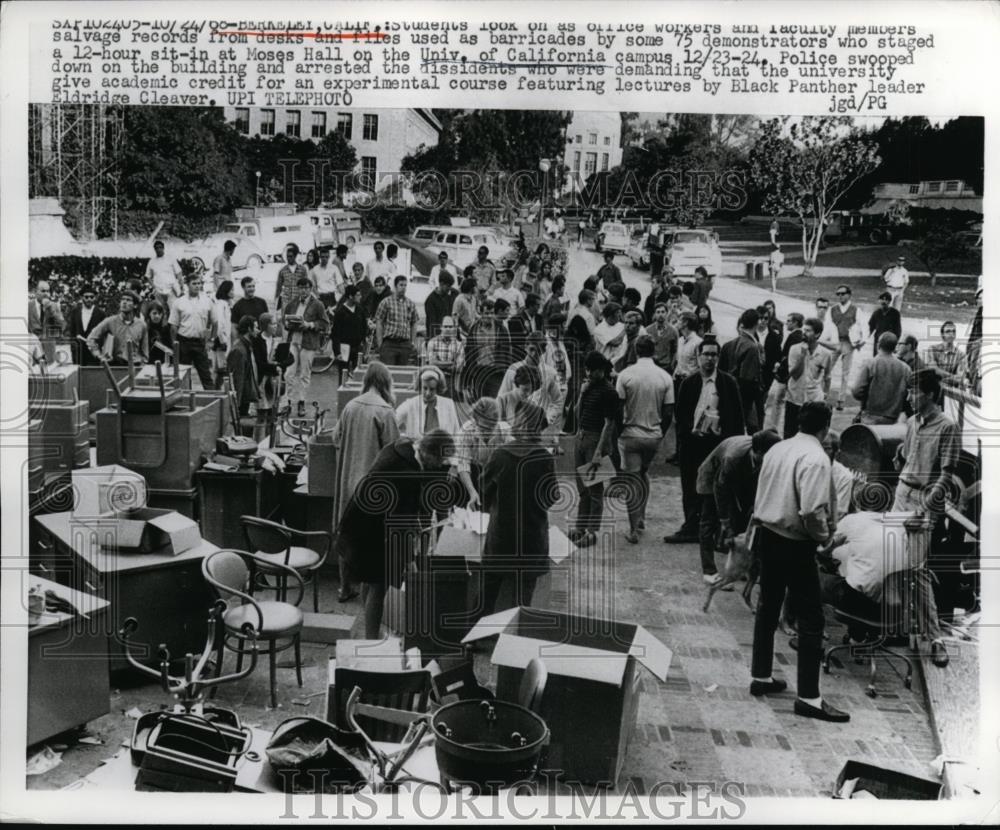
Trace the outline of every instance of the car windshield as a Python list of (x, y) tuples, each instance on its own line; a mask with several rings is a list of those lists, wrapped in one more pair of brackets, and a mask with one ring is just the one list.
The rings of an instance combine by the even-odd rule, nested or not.
[(679, 232), (674, 235), (674, 244), (697, 243), (708, 243), (708, 238), (706, 234), (699, 232)]
[(238, 224), (229, 224), (223, 227), (226, 233), (233, 233), (237, 234), (241, 232), (242, 227)]

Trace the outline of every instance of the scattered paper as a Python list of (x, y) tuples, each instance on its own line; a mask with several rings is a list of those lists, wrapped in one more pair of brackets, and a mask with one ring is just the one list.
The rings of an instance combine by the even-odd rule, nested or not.
[(489, 523), (489, 514), (458, 507), (454, 509), (452, 513), (452, 523), (455, 528), (463, 530), (469, 530), (481, 535), (485, 535), (488, 529)]
[(90, 745), (103, 745), (104, 742), (101, 738), (93, 736), (83, 736), (78, 739), (78, 743)]
[(307, 699), (295, 698), (291, 702), (296, 705), (306, 707), (310, 705), (311, 701)]
[(308, 484), (309, 478), (308, 466), (303, 466), (300, 471), (296, 479), (296, 486), (301, 486), (305, 484)]
[(714, 683), (706, 687), (704, 687), (704, 691), (710, 693), (716, 691), (719, 687), (717, 683)]
[(125, 712), (126, 716), (132, 719), (138, 719), (142, 717), (143, 713), (138, 708), (134, 707), (133, 708)]
[(590, 487), (610, 480), (615, 476), (616, 472), (610, 456), (603, 456), (600, 461), (598, 467), (593, 467), (589, 462), (576, 468), (578, 474), (585, 487)]
[(61, 754), (54, 751), (46, 745), (43, 749), (27, 760), (26, 768), (26, 775), (31, 776), (44, 774), (58, 766), (61, 762)]

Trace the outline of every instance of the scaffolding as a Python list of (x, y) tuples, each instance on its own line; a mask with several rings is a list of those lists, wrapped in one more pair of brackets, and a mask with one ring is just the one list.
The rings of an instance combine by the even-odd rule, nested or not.
[(79, 240), (91, 240), (101, 237), (117, 238), (118, 228), (119, 161), (124, 139), (124, 114), (121, 108), (106, 105), (32, 104), (29, 110), (29, 166), (31, 197), (55, 197), (71, 217)]

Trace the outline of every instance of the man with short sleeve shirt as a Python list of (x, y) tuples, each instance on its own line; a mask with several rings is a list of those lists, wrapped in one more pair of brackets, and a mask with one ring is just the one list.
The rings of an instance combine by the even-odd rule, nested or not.
[(379, 304), (375, 313), (376, 337), (379, 347), (380, 360), (388, 365), (408, 365), (412, 355), (418, 317), (416, 305), (406, 297), (407, 278), (399, 274), (395, 279), (393, 293)]
[(648, 335), (639, 335), (635, 341), (636, 362), (619, 373), (616, 385), (617, 394), (623, 402), (623, 426), (619, 441), (619, 449), (625, 477), (629, 478), (638, 490), (627, 499), (630, 529), (626, 534), (627, 541), (634, 544), (639, 540), (638, 533), (645, 528), (645, 515), (649, 494), (649, 479), (648, 472), (673, 417), (674, 401), (673, 381), (670, 375), (653, 362), (655, 345)]
[(154, 244), (154, 256), (148, 260), (145, 273), (146, 278), (152, 283), (155, 299), (161, 303), (166, 310), (182, 292), (180, 281), (182, 273), (180, 266), (175, 260), (165, 256), (165, 246), (163, 241), (157, 240)]
[(796, 433), (799, 409), (805, 402), (820, 402), (824, 400), (832, 369), (832, 352), (820, 347), (819, 339), (822, 335), (824, 328), (823, 322), (817, 318), (807, 318), (802, 327), (803, 341), (791, 348), (788, 356), (789, 376), (786, 390), (784, 436), (789, 439)]
[(891, 307), (901, 312), (903, 305), (904, 295), (909, 283), (909, 274), (905, 266), (905, 256), (899, 256), (895, 264), (886, 270), (883, 277), (887, 290), (891, 297)]
[(330, 252), (327, 247), (319, 251), (319, 262), (310, 270), (309, 275), (319, 300), (329, 309), (336, 305), (339, 294), (343, 294), (343, 281), (338, 279), (338, 269), (330, 263)]
[(836, 519), (831, 464), (823, 445), (831, 420), (831, 410), (824, 402), (812, 401), (803, 404), (798, 414), (798, 433), (772, 447), (762, 461), (753, 516), (759, 524), (753, 546), (761, 559), (760, 602), (755, 618), (750, 692), (754, 696), (779, 693), (787, 688), (785, 681), (773, 678), (774, 637), (783, 603), (787, 600), (798, 622), (797, 683), (794, 711), (797, 715), (832, 722), (847, 722), (851, 715), (833, 707), (822, 698), (819, 687), (820, 664), (823, 651), (824, 616), (816, 557), (817, 548), (832, 538)]
[(396, 265), (384, 256), (385, 246), (382, 241), (376, 241), (373, 246), (375, 257), (366, 264), (365, 269), (365, 274), (372, 283), (380, 276), (384, 277), (387, 282), (396, 274)]
[(178, 345), (180, 363), (193, 365), (205, 390), (215, 389), (207, 351), (207, 342), (213, 335), (212, 315), (213, 309), (213, 301), (209, 296), (202, 293), (203, 279), (200, 274), (189, 274), (186, 278), (188, 293), (174, 301), (170, 311), (169, 322), (174, 341)]

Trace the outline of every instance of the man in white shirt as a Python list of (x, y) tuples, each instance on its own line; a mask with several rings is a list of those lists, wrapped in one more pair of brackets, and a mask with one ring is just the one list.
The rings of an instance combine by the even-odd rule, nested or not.
[(517, 369), (524, 366), (538, 370), (540, 378), (540, 387), (533, 391), (529, 400), (543, 409), (549, 424), (557, 424), (561, 418), (563, 398), (560, 387), (558, 373), (542, 360), (546, 345), (546, 336), (541, 332), (531, 332), (525, 342), (525, 358), (510, 365), (504, 374), (497, 396), (501, 396), (514, 390)]
[(217, 291), (222, 282), (226, 280), (233, 280), (233, 269), (232, 256), (237, 245), (236, 241), (228, 240), (224, 244), (223, 253), (216, 257), (213, 263), (213, 270), (212, 274), (214, 291)]
[(521, 291), (512, 286), (513, 272), (509, 269), (502, 269), (495, 272), (498, 280), (487, 294), (495, 299), (501, 298), (507, 301), (511, 307), (511, 317), (517, 316), (524, 307), (524, 299)]
[(384, 256), (385, 246), (381, 240), (375, 242), (373, 247), (375, 258), (367, 263), (365, 273), (369, 280), (373, 283), (378, 276), (382, 276), (386, 278), (387, 284), (391, 277), (395, 275), (395, 265)]
[(168, 309), (175, 299), (183, 293), (180, 281), (182, 273), (180, 266), (176, 261), (165, 256), (165, 246), (163, 241), (157, 240), (154, 244), (154, 257), (148, 260), (145, 273), (146, 278), (152, 283), (155, 299)]
[(772, 250), (769, 257), (769, 271), (771, 283), (772, 293), (777, 292), (777, 283), (781, 269), (784, 263), (784, 255), (780, 248), (779, 244), (772, 242)]
[(909, 283), (909, 274), (905, 266), (905, 256), (899, 256), (895, 264), (886, 270), (883, 276), (886, 287), (892, 298), (890, 306), (901, 312), (903, 305), (904, 295)]
[(655, 346), (652, 338), (642, 333), (635, 340), (636, 362), (622, 370), (616, 382), (616, 390), (623, 403), (623, 428), (618, 442), (624, 477), (632, 482), (635, 490), (627, 500), (630, 527), (625, 536), (626, 540), (634, 544), (639, 542), (639, 532), (645, 529), (645, 515), (649, 494), (649, 469), (673, 418), (674, 400), (674, 384), (670, 375), (653, 362)]
[(755, 618), (750, 693), (755, 697), (785, 691), (787, 682), (773, 678), (774, 636), (786, 597), (798, 624), (797, 682), (794, 712), (800, 716), (838, 723), (850, 721), (850, 715), (829, 705), (822, 697), (818, 684), (823, 650), (824, 615), (815, 553), (833, 536), (836, 520), (830, 462), (822, 443), (829, 429), (832, 412), (825, 403), (814, 401), (802, 404), (797, 435), (773, 446), (763, 458), (753, 513), (759, 525), (753, 545), (761, 560), (760, 602)]
[(428, 282), (430, 287), (433, 289), (437, 287), (439, 283), (439, 277), (442, 271), (452, 274), (454, 285), (460, 285), (461, 281), (461, 275), (459, 269), (453, 265), (449, 260), (449, 256), (447, 251), (441, 251), (438, 255), (438, 263), (431, 270)]
[(605, 307), (603, 311), (604, 320), (594, 328), (595, 348), (613, 364), (626, 355), (628, 346), (625, 326), (621, 319), (621, 305), (610, 301)]
[(323, 304), (328, 309), (336, 305), (339, 295), (343, 293), (343, 281), (338, 279), (338, 269), (330, 263), (330, 252), (327, 247), (319, 251), (319, 262), (310, 269), (309, 276), (314, 286), (318, 297)]
[(207, 342), (214, 334), (212, 321), (214, 304), (210, 296), (202, 294), (203, 276), (193, 273), (186, 276), (188, 294), (178, 298), (171, 307), (169, 321), (174, 342), (177, 343), (180, 363), (194, 366), (204, 389), (210, 390), (215, 388), (207, 351)]
[(677, 361), (674, 377), (676, 387), (688, 376), (695, 374), (699, 371), (698, 354), (698, 346), (703, 340), (697, 333), (697, 318), (692, 314), (688, 313), (681, 316), (679, 322), (679, 333)]

